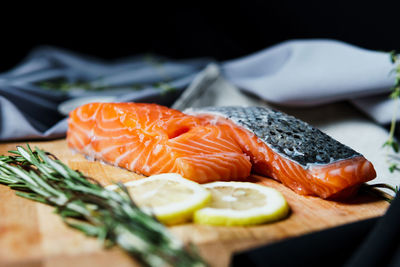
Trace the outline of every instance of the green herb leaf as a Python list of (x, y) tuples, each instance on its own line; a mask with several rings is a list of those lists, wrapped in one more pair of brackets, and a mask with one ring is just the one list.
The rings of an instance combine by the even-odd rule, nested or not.
[(397, 170), (400, 170), (400, 167), (399, 169), (398, 164), (394, 163), (392, 163), (391, 165), (390, 163), (389, 170), (391, 173), (392, 173)]
[(390, 98), (395, 99), (399, 98), (400, 96), (400, 89), (399, 87), (395, 87), (397, 88), (394, 88), (392, 93), (390, 94)]
[(389, 53), (390, 55), (390, 60), (393, 65), (397, 60), (398, 56), (398, 53), (394, 50)]
[[(399, 148), (399, 143), (395, 139), (394, 135), (396, 126), (397, 118), (397, 110), (399, 105), (400, 97), (400, 62), (399, 53), (395, 51), (390, 51), (390, 60), (395, 66), (391, 73), (396, 75), (395, 78), (395, 84), (392, 88), (392, 92), (389, 97), (392, 98), (395, 104), (395, 108), (394, 109), (391, 123), (390, 128), (388, 140), (383, 144), (383, 147), (391, 147), (395, 153), (399, 153), (400, 149)], [(393, 172), (399, 170), (396, 163), (392, 163), (389, 167), (390, 172)]]
[(380, 198), (390, 203), (391, 203), (394, 198), (386, 193), (375, 189), (378, 188), (388, 189), (393, 192), (394, 192), (395, 196), (398, 192), (399, 190), (399, 186), (393, 187), (390, 185), (382, 183), (379, 184), (371, 184), (373, 185), (368, 184), (364, 184), (360, 189), (362, 191)]
[(117, 192), (106, 189), (99, 184), (93, 182), (82, 174), (71, 169), (49, 153), (36, 148), (33, 152), (29, 145), (25, 148), (19, 147), (11, 152), (13, 156), (0, 156), (0, 183), (4, 184), (17, 191), (16, 195), (32, 200), (47, 204), (56, 207), (55, 212), (61, 216), (66, 224), (90, 236), (97, 237), (107, 248), (115, 243), (146, 266), (206, 266), (205, 262), (198, 256), (196, 252), (186, 247), (169, 233), (167, 229), (154, 218), (135, 205), (123, 184), (118, 184), (121, 190)]

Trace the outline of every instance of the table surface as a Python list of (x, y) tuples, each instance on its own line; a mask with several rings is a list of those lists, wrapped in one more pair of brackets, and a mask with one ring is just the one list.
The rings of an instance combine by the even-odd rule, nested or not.
[[(132, 266), (136, 263), (118, 248), (107, 250), (103, 249), (95, 239), (87, 237), (75, 230), (66, 227), (58, 216), (53, 213), (51, 207), (15, 196), (14, 192), (0, 184), (0, 266), (110, 266)], [(313, 197), (306, 197), (298, 195), (274, 180), (258, 176), (252, 176), (251, 181), (278, 189), (286, 197), (291, 209), (288, 219), (268, 224), (250, 227), (217, 227), (191, 224), (192, 223), (175, 226), (169, 228), (175, 235), (186, 243), (190, 242), (196, 244), (202, 256), (213, 266), (228, 266), (231, 255), (236, 251), (240, 251), (261, 245), (359, 220), (378, 216), (383, 214), (388, 206), (387, 202), (376, 199), (368, 195), (360, 195), (348, 202), (340, 202), (328, 201)], [(45, 142), (36, 142), (32, 144), (53, 153), (72, 168), (77, 169), (105, 184), (118, 180), (124, 181), (143, 178), (137, 174), (112, 166), (86, 160), (82, 155), (72, 153), (67, 147), (64, 139)], [(2, 143), (0, 147), (0, 154), (4, 154), (9, 150), (14, 149), (16, 145), (25, 143)]]

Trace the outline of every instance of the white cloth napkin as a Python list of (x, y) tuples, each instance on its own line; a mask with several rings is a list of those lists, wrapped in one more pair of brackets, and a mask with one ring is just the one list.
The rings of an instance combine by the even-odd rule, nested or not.
[[(388, 168), (389, 167), (388, 158), (397, 155), (390, 149), (382, 148), (383, 143), (388, 139), (388, 131), (384, 128), (365, 117), (362, 113), (349, 103), (344, 101), (322, 105), (317, 107), (278, 107), (254, 97), (242, 93), (234, 86), (220, 76), (218, 77), (219, 70), (216, 65), (211, 65), (199, 75), (196, 85), (201, 85), (191, 87), (192, 92), (182, 96), (176, 103), (184, 103), (188, 106), (179, 106), (180, 110), (189, 107), (199, 107), (211, 105), (216, 106), (227, 106), (231, 105), (252, 106), (265, 106), (279, 109), (286, 113), (301, 119), (314, 126), (341, 142), (351, 147), (355, 150), (364, 155), (368, 160), (372, 162), (377, 173), (377, 177), (368, 184), (385, 183), (394, 187), (399, 185), (400, 181), (397, 172), (391, 173)], [(202, 84), (202, 80), (208, 81), (207, 92), (197, 94), (196, 90), (203, 91)], [(383, 190), (386, 192), (393, 195), (393, 191)]]
[[(66, 126), (63, 115), (58, 112), (59, 104), (66, 100), (91, 96), (111, 96), (117, 101), (153, 102), (166, 105), (173, 103), (185, 89), (196, 84), (196, 75), (214, 60), (210, 59), (197, 59), (174, 61), (155, 56), (140, 56), (110, 63), (50, 47), (45, 47), (33, 51), (26, 60), (13, 69), (0, 75), (0, 140), (36, 138), (53, 138), (62, 136), (65, 132)], [(332, 40), (295, 40), (282, 43), (245, 57), (220, 63), (221, 74), (226, 81), (269, 102), (285, 106), (305, 107), (345, 100), (349, 100), (379, 123), (388, 123), (392, 115), (392, 101), (385, 98), (394, 82), (394, 76), (388, 75), (393, 67), (390, 62), (388, 53), (367, 50)], [(66, 92), (44, 89), (41, 83), (60, 79), (73, 83), (78, 81), (95, 86), (103, 86), (108, 89), (95, 91), (75, 90)], [(160, 82), (167, 82), (176, 90), (167, 94), (156, 84)], [(141, 85), (141, 90), (134, 90), (136, 85)], [(206, 82), (202, 88), (208, 92)]]
[[(23, 62), (10, 71), (0, 74), (0, 140), (39, 139), (58, 138), (66, 134), (67, 126), (64, 114), (60, 114), (59, 107), (64, 101), (79, 98), (87, 98), (112, 97), (117, 101), (129, 101), (152, 102), (168, 105), (172, 103), (189, 84), (198, 72), (212, 61), (208, 59), (198, 59), (175, 61), (152, 55), (143, 55), (113, 62), (106, 62), (51, 47), (42, 47), (33, 51)], [(76, 88), (66, 91), (46, 89), (43, 84), (59, 81), (63, 84), (76, 84)], [(105, 87), (99, 90), (85, 90), (81, 88), (82, 84), (89, 85), (93, 87)], [(166, 91), (159, 83), (166, 83), (175, 90)]]
[(282, 43), (245, 57), (224, 62), (222, 68), (224, 77), (238, 87), (256, 95), (269, 102), (287, 106), (311, 106), (343, 100), (349, 100), (379, 123), (388, 123), (392, 115), (392, 102), (386, 99), (394, 82), (394, 75), (389, 75), (394, 67), (390, 61), (388, 53), (367, 50), (341, 42), (333, 40), (295, 40)]

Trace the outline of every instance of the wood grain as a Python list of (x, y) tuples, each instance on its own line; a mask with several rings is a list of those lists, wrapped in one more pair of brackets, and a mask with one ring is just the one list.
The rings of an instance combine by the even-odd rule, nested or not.
[[(137, 263), (117, 248), (109, 250), (103, 249), (95, 239), (86, 237), (79, 232), (65, 226), (57, 215), (53, 214), (51, 207), (15, 196), (13, 192), (0, 184), (0, 266), (23, 266), (36, 267), (53, 266), (57, 267), (72, 266), (137, 266)], [(359, 195), (352, 200), (344, 203), (323, 200), (318, 198), (299, 196), (279, 183), (268, 178), (257, 176), (252, 176), (251, 181), (275, 188), (284, 194), (291, 208), (291, 215), (285, 220), (269, 224), (251, 227), (221, 227), (187, 224), (171, 227), (171, 231), (182, 240), (196, 244), (202, 256), (213, 266), (228, 266), (231, 255), (235, 252), (284, 239), (359, 220), (382, 215), (386, 210), (389, 204), (366, 195)], [(82, 155), (74, 154), (68, 149), (64, 139), (46, 142), (31, 142), (31, 146), (37, 146), (53, 153), (72, 168), (77, 169), (105, 184), (115, 181), (124, 181), (143, 178), (139, 175), (113, 166), (87, 161)], [(8, 150), (15, 149), (16, 145), (24, 143), (2, 143), (0, 147), (0, 154), (6, 154)]]

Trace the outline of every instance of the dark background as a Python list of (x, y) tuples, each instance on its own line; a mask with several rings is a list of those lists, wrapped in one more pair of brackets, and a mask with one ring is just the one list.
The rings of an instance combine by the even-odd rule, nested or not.
[(133, 1), (124, 7), (109, 2), (102, 7), (98, 1), (89, 8), (57, 2), (38, 11), (25, 6), (22, 13), (21, 6), (11, 9), (2, 8), (0, 19), (1, 24), (0, 55), (0, 72), (9, 69), (22, 60), (32, 48), (42, 45), (52, 45), (110, 60), (140, 53), (152, 52), (174, 58), (186, 58), (207, 56), (222, 60), (239, 57), (289, 39), (302, 38), (331, 38), (340, 40), (366, 48), (387, 51), (400, 48), (400, 2), (375, 1), (371, 2), (365, 1), (306, 1), (230, 1), (223, 4), (217, 1), (196, 1), (197, 6), (187, 6), (179, 4), (150, 2), (138, 4)]

